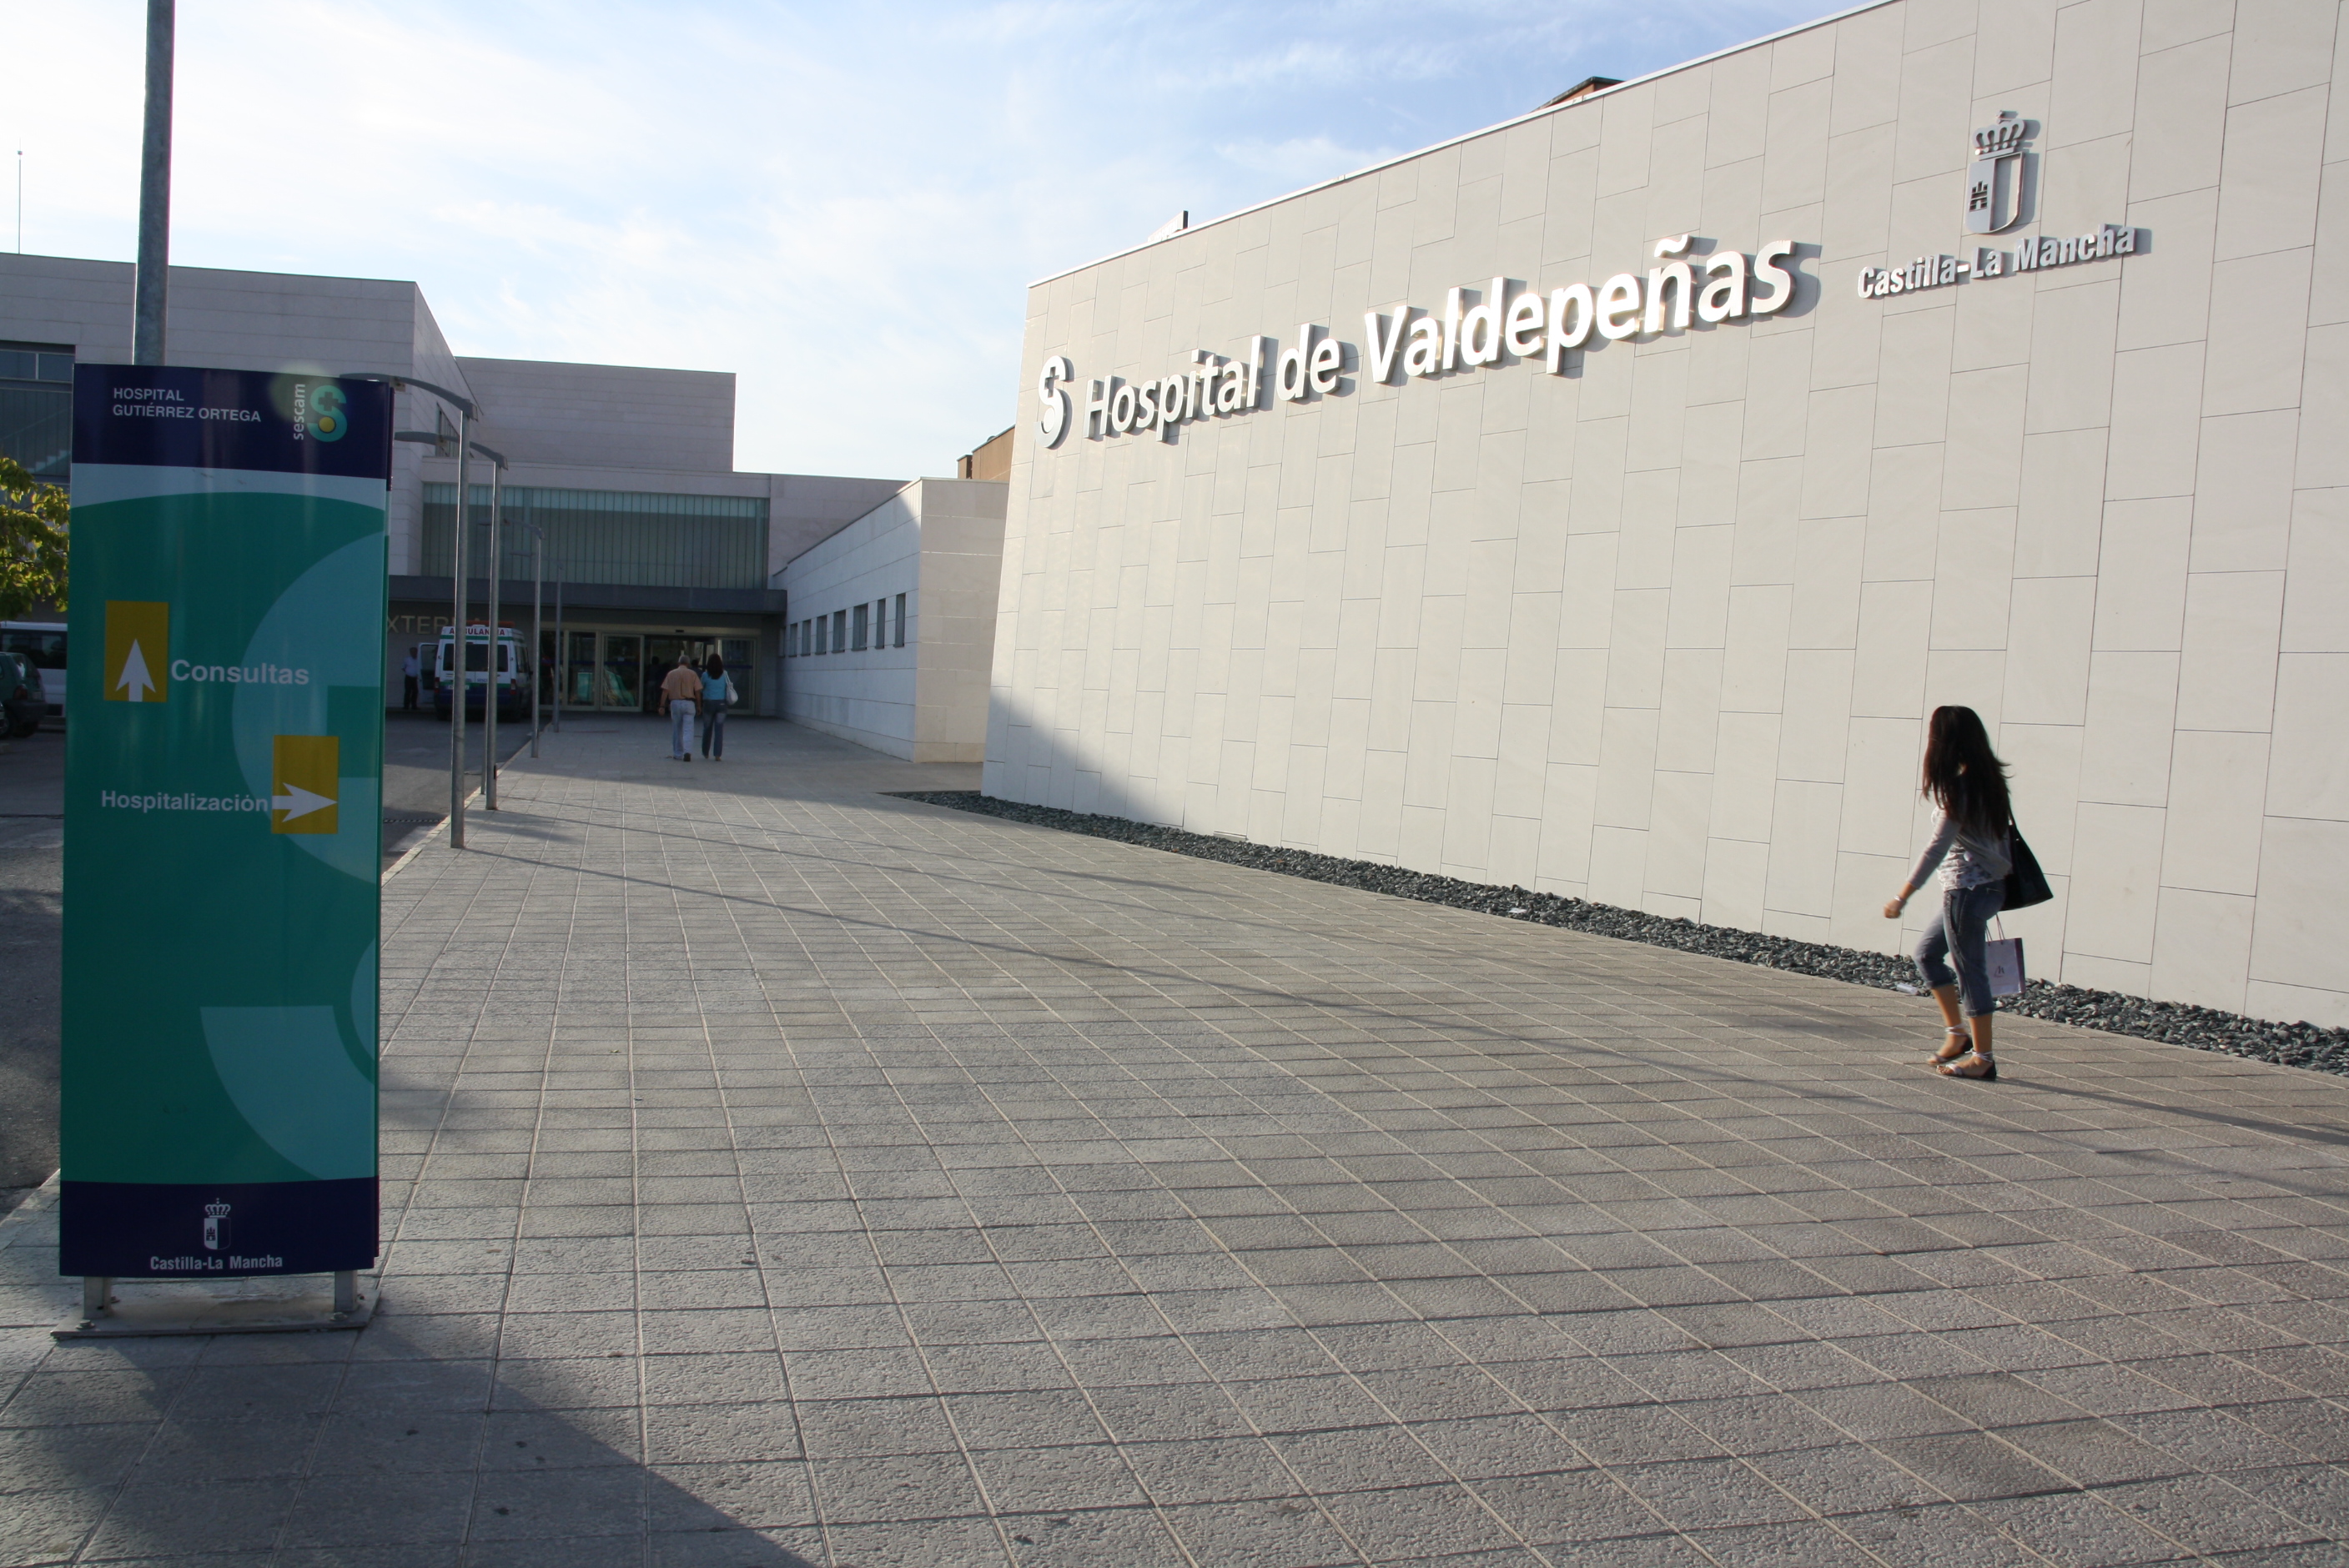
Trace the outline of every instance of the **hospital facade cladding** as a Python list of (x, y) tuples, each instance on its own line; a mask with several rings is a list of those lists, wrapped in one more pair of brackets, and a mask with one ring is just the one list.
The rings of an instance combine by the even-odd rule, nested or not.
[(1925, 826), (1916, 784), (1925, 715), (1941, 702), (1976, 707), (2014, 769), (2020, 819), (2059, 896), (2010, 920), (2037, 976), (2285, 1018), (2349, 1025), (2349, 945), (2339, 941), (2349, 841), (2349, 115), (2333, 113), (2342, 11), (2331, 1), (1890, 0), (1562, 104), (1048, 279), (1030, 290), (986, 740), (987, 791), (1855, 947), (1891, 949), (1916, 936), (1881, 919)]
[[(564, 619), (559, 677), (572, 704), (640, 711), (657, 701), (658, 672), (680, 651), (725, 653), (746, 707), (777, 712), (785, 596), (773, 579), (787, 562), (897, 493), (905, 480), (738, 472), (733, 468), (735, 377), (723, 373), (455, 356), (414, 283), (173, 267), (171, 281), (171, 357), (175, 364), (410, 377), (456, 390), (481, 408), (474, 438), (507, 457), (502, 511), (508, 524), (538, 524), (547, 540), (544, 655), (554, 659), (554, 583), (562, 582)], [(129, 361), (132, 267), (123, 263), (0, 253), (0, 449), (47, 480), (70, 482), (70, 370), (75, 361)], [(391, 606), (385, 634), (389, 691), (398, 700), (401, 660), (410, 646), (432, 644), (450, 621), (456, 463), (429, 444), (398, 443), (390, 501)], [(531, 531), (514, 525), (502, 531), (501, 616), (528, 635), (533, 565)], [(450, 414), (434, 397), (409, 390), (397, 399), (399, 429), (455, 433)], [(476, 527), (468, 562), (476, 620), (487, 607), (486, 528)], [(486, 524), (490, 505), (489, 464), (473, 464), (470, 518)]]

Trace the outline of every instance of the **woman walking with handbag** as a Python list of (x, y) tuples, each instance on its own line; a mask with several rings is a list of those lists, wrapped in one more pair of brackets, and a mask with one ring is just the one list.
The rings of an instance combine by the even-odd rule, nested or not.
[(1899, 893), (1884, 906), (1885, 918), (1898, 920), (1912, 894), (1939, 867), (1943, 905), (1914, 951), (1918, 973), (1940, 1006), (1947, 1033), (1931, 1063), (1944, 1076), (1995, 1080), (1992, 1022), (1996, 1007), (1986, 961), (1987, 927), (2005, 903), (2006, 882), (2013, 864), (2011, 802), (2004, 764), (1996, 757), (1980, 716), (1968, 707), (1942, 706), (1931, 715), (1922, 769), (1922, 792), (1938, 809), (1931, 836)]
[(703, 727), (701, 737), (701, 749), (705, 758), (722, 761), (725, 716), (735, 694), (721, 655), (713, 652), (706, 662), (702, 676)]

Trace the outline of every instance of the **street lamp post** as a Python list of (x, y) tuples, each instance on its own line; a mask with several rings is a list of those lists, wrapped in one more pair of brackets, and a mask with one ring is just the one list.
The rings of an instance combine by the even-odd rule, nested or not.
[(540, 754), (540, 702), (541, 682), (538, 676), (537, 661), (543, 636), (543, 591), (545, 540), (543, 527), (535, 523), (527, 524), (533, 536), (533, 626), (532, 643), (532, 728), (531, 755), (535, 759)]
[(533, 659), (531, 686), (531, 756), (539, 757), (539, 733), (541, 722), (540, 696), (541, 683), (535, 663), (543, 637), (543, 592), (545, 535), (543, 527), (536, 522), (518, 521), (512, 525), (527, 531), (533, 537), (533, 605), (532, 647)]
[(564, 697), (564, 687), (568, 676), (567, 651), (564, 641), (564, 585), (560, 576), (558, 562), (555, 603), (554, 662), (555, 669), (553, 727), (560, 734)]
[(133, 358), (136, 365), (165, 364), (175, 18), (175, 0), (148, 0), (145, 106), (137, 262), (134, 273)]
[(474, 451), (493, 463), (488, 536), (488, 614), (484, 727), (485, 747), (483, 795), (485, 810), (498, 810), (497, 793), (498, 756), (496, 750), (501, 613), (501, 544), (502, 477), (507, 461), (502, 454), (477, 444)]
[[(499, 526), (502, 509), (502, 480), (507, 459), (496, 450), (475, 442), (472, 454), (493, 462), (491, 507), (489, 599), (488, 682), (485, 696), (485, 810), (497, 810), (496, 785), (497, 664), (502, 563)], [(536, 523), (518, 523), (533, 535), (533, 668), (531, 673), (532, 755), (537, 758), (540, 701), (534, 654), (543, 634), (543, 529)], [(440, 446), (443, 438), (434, 432), (402, 431), (395, 433), (395, 440)], [(451, 647), (469, 649), (469, 642), (459, 635)], [(460, 701), (465, 686), (460, 683)]]
[[(464, 662), (467, 601), (466, 555), (467, 531), (467, 478), (469, 462), (470, 424), (479, 409), (470, 398), (443, 387), (412, 377), (360, 372), (342, 378), (385, 383), (397, 391), (414, 388), (439, 397), (458, 411), (456, 501), (452, 531), (452, 612), (451, 653), (458, 665), (459, 682), (452, 702), (450, 741), (450, 846), (464, 849)], [(443, 444), (440, 436), (409, 432), (398, 438), (428, 440), (437, 448)]]

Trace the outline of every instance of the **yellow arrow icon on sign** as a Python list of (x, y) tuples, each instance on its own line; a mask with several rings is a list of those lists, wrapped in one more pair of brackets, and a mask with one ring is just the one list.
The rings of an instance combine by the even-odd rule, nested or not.
[(339, 744), (337, 736), (279, 736), (273, 738), (272, 832), (290, 834), (335, 834), (338, 830)]
[(105, 619), (104, 698), (109, 701), (157, 702), (166, 700), (169, 682), (158, 673), (168, 674), (170, 603), (109, 601)]

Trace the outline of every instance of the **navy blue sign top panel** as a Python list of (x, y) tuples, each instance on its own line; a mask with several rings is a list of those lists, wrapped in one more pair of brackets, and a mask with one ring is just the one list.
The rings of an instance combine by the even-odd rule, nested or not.
[(393, 393), (387, 384), (313, 375), (168, 366), (85, 364), (75, 366), (73, 462), (295, 472), (388, 480)]

